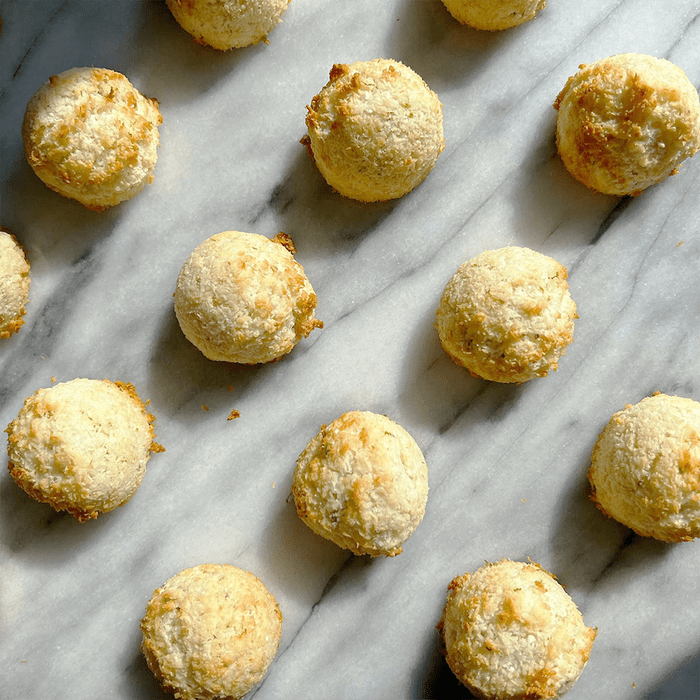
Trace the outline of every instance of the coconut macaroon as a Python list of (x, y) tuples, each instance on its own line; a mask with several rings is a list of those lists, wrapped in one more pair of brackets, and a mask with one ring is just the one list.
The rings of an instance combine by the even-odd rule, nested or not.
[(100, 211), (133, 197), (152, 181), (159, 142), (158, 126), (163, 122), (157, 100), (145, 97), (120, 73), (106, 69), (85, 67), (71, 69), (50, 78), (33, 96), (26, 109), (22, 130), (26, 158), (35, 173), (48, 187), (62, 195), (77, 200), (90, 209)]
[(568, 291), (566, 268), (550, 257), (526, 248), (511, 246), (482, 253), (461, 265), (444, 289), (437, 311), (437, 329), (443, 348), (456, 363), (466, 368), (473, 376), (502, 383), (519, 383), (543, 376), (558, 368), (558, 360), (573, 339), (574, 321), (577, 317), (576, 306)]
[(421, 450), (407, 431), (387, 417), (369, 412), (353, 411), (344, 414), (321, 430), (309, 443), (298, 459), (294, 474), (292, 490), (297, 511), (301, 519), (317, 534), (358, 555), (393, 556), (401, 553), (402, 546), (414, 531), (424, 516), (428, 492), (428, 470)]
[(295, 251), (291, 238), (281, 233), (271, 240), (258, 234), (235, 231), (227, 231), (212, 236), (197, 247), (183, 265), (178, 277), (174, 300), (175, 313), (184, 334), (208, 359), (246, 364), (266, 363), (278, 359), (291, 351), (298, 341), (323, 324), (315, 319), (316, 295), (300, 264), (292, 258)]
[(30, 282), (30, 265), (23, 249), (15, 237), (4, 229), (0, 227), (0, 339), (6, 339), (19, 330), (24, 323), (25, 305), (28, 301)]
[(666, 60), (635, 53), (628, 53), (608, 57), (590, 64), (582, 64), (578, 73), (570, 77), (553, 105), (558, 111), (556, 129), (557, 148), (565, 166), (576, 179), (593, 190), (612, 195), (638, 195), (646, 188), (676, 173), (681, 163), (700, 149), (700, 101), (697, 90), (679, 67)]
[(131, 384), (106, 380), (77, 379), (40, 390), (26, 399), (18, 415), (8, 426), (8, 469), (14, 481), (35, 500), (49, 504), (57, 511), (65, 510), (82, 522), (114, 509), (130, 500), (141, 484), (151, 452), (164, 450), (154, 441), (153, 416), (148, 413)]
[(614, 414), (598, 439), (592, 454), (592, 462), (588, 475), (592, 488), (592, 498), (603, 512), (641, 535), (667, 542), (687, 541), (700, 536), (700, 403), (684, 397), (655, 394)]
[(274, 597), (263, 583), (253, 574), (228, 564), (203, 564), (179, 572), (153, 593), (141, 623), (143, 637), (141, 648), (149, 667), (165, 691), (173, 693), (181, 700), (231, 700), (241, 698), (263, 679), (277, 652), (282, 632), (282, 615)]
[(448, 665), (460, 681), (478, 697), (494, 700), (529, 700), (557, 698), (570, 690), (579, 677), (589, 657), (596, 630), (585, 625), (581, 614), (574, 602), (552, 575), (536, 564), (504, 560), (494, 564), (486, 564), (474, 573), (456, 577), (448, 587), (446, 604), (438, 627), (443, 637)]
[(546, 0), (441, 0), (453, 17), (459, 22), (481, 30), (501, 30), (516, 26), (534, 19), (535, 15), (546, 6)]
[(220, 50), (245, 47), (262, 41), (268, 43), (267, 34), (281, 22), (281, 18), (291, 0), (166, 0), (168, 6), (179, 25), (196, 39), (197, 43), (206, 44)]
[(328, 83), (311, 101), (306, 119), (309, 134), (303, 140), (323, 176), (331, 187), (344, 196), (366, 202), (389, 200), (403, 196), (422, 182), (432, 169), (444, 146), (442, 114), (442, 106), (437, 96), (413, 70), (395, 60), (376, 59), (369, 61), (333, 65)]

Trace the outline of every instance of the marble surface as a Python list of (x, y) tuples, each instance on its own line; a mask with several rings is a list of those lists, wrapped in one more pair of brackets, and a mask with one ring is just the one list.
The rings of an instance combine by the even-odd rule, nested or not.
[[(438, 0), (294, 0), (267, 44), (225, 53), (195, 45), (160, 1), (0, 1), (0, 98), (2, 165), (2, 223), (20, 237), (32, 262), (31, 301), (22, 331), (0, 345), (0, 422), (4, 428), (35, 389), (81, 376), (132, 382), (156, 416), (156, 433), (167, 452), (153, 456), (141, 488), (128, 505), (84, 525), (28, 498), (4, 472), (0, 486), (0, 696), (14, 700), (163, 698), (140, 653), (139, 621), (152, 591), (182, 568), (205, 562), (230, 562), (256, 573), (275, 594), (285, 617), (282, 644), (269, 674), (251, 696), (258, 698), (469, 698), (439, 654), (436, 627), (451, 577), (503, 557), (535, 560), (557, 575), (598, 633), (590, 661), (568, 698), (687, 700), (700, 697), (700, 542), (669, 545), (638, 537), (600, 514), (588, 498), (586, 475), (594, 440), (613, 412), (657, 390), (700, 399), (700, 156), (686, 163), (679, 174), (633, 199), (592, 194), (570, 177), (555, 153), (553, 100), (580, 63), (631, 50), (672, 59), (700, 86), (700, 2), (696, 0), (552, 0), (535, 21), (502, 33), (481, 33), (457, 25)], [(419, 73), (443, 101), (446, 147), (429, 179), (402, 200), (370, 205), (345, 200), (328, 189), (301, 145), (306, 104), (325, 83), (332, 63), (380, 57), (400, 59)], [(144, 94), (159, 98), (164, 119), (154, 183), (136, 198), (104, 213), (94, 213), (47, 190), (25, 163), (19, 131), (24, 109), (33, 92), (53, 73), (86, 64), (123, 71)], [(352, 408), (386, 413), (410, 431), (426, 454), (431, 488), (425, 519), (396, 559), (357, 558), (314, 535), (298, 518), (289, 497), (295, 459), (320, 426)], [(171, 305), (178, 270), (195, 245), (214, 233), (229, 229), (290, 235), (319, 299), (318, 316), (326, 323), (279, 363), (245, 368), (207, 361), (181, 334)], [(566, 264), (579, 313), (574, 340), (557, 373), (516, 387), (472, 379), (443, 354), (432, 322), (441, 290), (460, 263), (483, 250), (510, 244), (530, 246)]]

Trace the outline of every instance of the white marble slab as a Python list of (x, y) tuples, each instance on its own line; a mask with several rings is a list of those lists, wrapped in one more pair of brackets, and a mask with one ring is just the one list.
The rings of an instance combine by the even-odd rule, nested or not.
[[(153, 457), (139, 493), (124, 507), (85, 525), (30, 500), (5, 473), (0, 482), (0, 694), (13, 700), (162, 698), (139, 651), (139, 621), (151, 592), (180, 569), (206, 561), (229, 562), (257, 573), (277, 597), (285, 617), (282, 645), (268, 676), (254, 693), (256, 698), (467, 698), (438, 653), (437, 624), (450, 578), (491, 560), (530, 557), (558, 575), (598, 634), (592, 656), (570, 700), (688, 700), (700, 697), (700, 544), (667, 545), (638, 537), (602, 516), (588, 499), (585, 476), (595, 438), (614, 411), (657, 390), (700, 399), (700, 157), (684, 165), (681, 173), (634, 199), (594, 195), (569, 177), (555, 153), (553, 99), (580, 63), (629, 50), (669, 58), (700, 85), (700, 2), (696, 0), (552, 0), (534, 22), (503, 33), (479, 33), (456, 24), (437, 0), (294, 0), (268, 44), (226, 53), (195, 45), (160, 2), (17, 0), (0, 2), (0, 100), (2, 164), (2, 223), (22, 239), (32, 262), (31, 302), (22, 331), (0, 345), (0, 423), (4, 428), (35, 389), (79, 376), (130, 381), (151, 404), (159, 440), (168, 450)], [(444, 103), (446, 147), (432, 175), (400, 201), (364, 206), (331, 193), (302, 148), (305, 106), (324, 83), (332, 63), (380, 57), (400, 59), (420, 73)], [(288, 498), (295, 459), (320, 425), (355, 407), (385, 413), (409, 429), (427, 455), (431, 489), (426, 517), (399, 557), (377, 560), (354, 557), (312, 534), (299, 520)], [(163, 115), (160, 156), (152, 186), (131, 201), (99, 215), (50, 192), (23, 160), (20, 127), (26, 102), (48, 76), (81, 64), (123, 71), (145, 94), (159, 98)], [(282, 229), (291, 236), (319, 299), (318, 316), (326, 323), (279, 363), (248, 369), (209, 362), (182, 337), (171, 307), (178, 268), (195, 245), (216, 232), (235, 228), (272, 236)], [(520, 386), (495, 385), (471, 378), (444, 355), (432, 324), (441, 289), (461, 262), (484, 249), (523, 244), (555, 257), (569, 268), (571, 292), (580, 309), (574, 342), (555, 375)], [(233, 407), (242, 417), (225, 420)]]

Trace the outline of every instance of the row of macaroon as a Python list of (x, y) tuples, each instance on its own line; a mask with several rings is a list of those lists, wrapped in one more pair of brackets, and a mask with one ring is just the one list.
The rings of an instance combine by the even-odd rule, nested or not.
[[(329, 507), (328, 501), (325, 505), (326, 510), (324, 514), (323, 499), (328, 497), (328, 491), (329, 475), (332, 479), (338, 470), (337, 462), (341, 454), (345, 456), (353, 450), (346, 446), (344, 441), (355, 440), (354, 449), (362, 450), (363, 438), (354, 435), (351, 439), (352, 431), (348, 431), (348, 425), (335, 425), (336, 421), (328, 427), (324, 427), (315, 440), (319, 445), (323, 445), (320, 452), (321, 456), (331, 455), (330, 463), (323, 464), (318, 455), (314, 456), (313, 440), (305, 452), (309, 455), (306, 465), (314, 465), (308, 470), (307, 479), (308, 483), (304, 487), (298, 486), (295, 490), (295, 501), (299, 513), (313, 529), (335, 541), (342, 546), (348, 546), (358, 553), (363, 553), (361, 542), (362, 538), (358, 536), (361, 531), (357, 529), (361, 524), (361, 518), (357, 517), (361, 510), (356, 502), (349, 501), (352, 506), (350, 510), (357, 510), (354, 519), (347, 516), (343, 517), (337, 507), (342, 500), (335, 492), (331, 491), (331, 498), (339, 499)], [(480, 650), (483, 654), (484, 649), (474, 648), (459, 630), (464, 628), (464, 616), (470, 617), (470, 623), (466, 626), (474, 631), (480, 630), (479, 620), (474, 618), (473, 591), (470, 595), (468, 585), (469, 577), (465, 576), (455, 580), (449, 589), (448, 600), (457, 601), (454, 606), (446, 606), (445, 613), (441, 624), (443, 635), (448, 646), (448, 662), (458, 676), (473, 689), (478, 689), (482, 687), (481, 693), (488, 693), (495, 698), (500, 691), (498, 687), (490, 686), (490, 690), (482, 684), (505, 682), (499, 680), (497, 674), (490, 673), (487, 678), (479, 680), (476, 676), (470, 675), (470, 669)], [(171, 651), (162, 647), (163, 639), (163, 632), (167, 627), (167, 615), (172, 615), (173, 609), (178, 609), (178, 618), (183, 619), (181, 601), (196, 598), (200, 595), (209, 595), (206, 591), (209, 584), (202, 582), (203, 589), (196, 586), (192, 590), (187, 586), (176, 585), (172, 582), (168, 582), (165, 586), (154, 594), (153, 601), (158, 599), (159, 592), (173, 588), (180, 592), (175, 593), (169, 592), (166, 597), (168, 604), (162, 612), (151, 615), (147, 612), (142, 625), (144, 632), (144, 652), (151, 667), (166, 687), (178, 690), (178, 669), (173, 670), (174, 675), (167, 675), (167, 664), (163, 659), (172, 657)], [(476, 259), (464, 265), (455, 276), (446, 289), (439, 307), (445, 307), (443, 315), (446, 320), (442, 327), (450, 329), (451, 334), (460, 333), (460, 324), (459, 319), (455, 318), (456, 311), (450, 307), (463, 308), (463, 304), (460, 300), (473, 295), (477, 309), (483, 306), (484, 298), (478, 291), (486, 284), (490, 285), (494, 280), (484, 279), (485, 270), (492, 271), (493, 267), (492, 261), (485, 260), (483, 265)], [(447, 346), (445, 338), (449, 335), (448, 331), (441, 332), (441, 339), (445, 348), (454, 359), (468, 368), (473, 373), (497, 381), (523, 381), (531, 377), (509, 378), (498, 378), (498, 376), (487, 376), (487, 372), (499, 371), (497, 364), (493, 353), (483, 352), (483, 342), (480, 342), (479, 333), (470, 332), (462, 333), (464, 339), (453, 343), (453, 346)], [(530, 673), (527, 692), (533, 693), (547, 690), (551, 693), (554, 682), (559, 683), (556, 693), (560, 693), (568, 689), (580, 670), (588, 655), (594, 634), (584, 626), (582, 631), (577, 634), (572, 634), (572, 638), (582, 640), (577, 648), (576, 657), (579, 661), (571, 666), (578, 667), (579, 671), (571, 675), (555, 673), (550, 667), (547, 671), (547, 664), (542, 665), (540, 675)], [(488, 251), (483, 255), (503, 258), (506, 272), (498, 281), (504, 287), (501, 294), (502, 298), (498, 299), (498, 303), (507, 302), (513, 298), (513, 291), (521, 287), (523, 282), (515, 277), (520, 275), (523, 267), (522, 261), (518, 261), (518, 256), (523, 255), (530, 258), (534, 257), (536, 262), (534, 266), (534, 276), (536, 277), (538, 268), (544, 265), (559, 265), (550, 259), (543, 260), (531, 250), (510, 248), (499, 251)], [(678, 435), (677, 431), (673, 432), (681, 446), (684, 450), (679, 459), (674, 460), (673, 456), (678, 454), (677, 445), (672, 445), (673, 449), (663, 451), (669, 456), (669, 462), (671, 466), (680, 464), (685, 466), (685, 472), (692, 476), (694, 465), (693, 460), (697, 461), (697, 455), (692, 451), (695, 444), (693, 440), (693, 425), (698, 426), (697, 409), (693, 401), (691, 406), (685, 403), (677, 409), (682, 413), (680, 425), (690, 426), (685, 437), (690, 439), (683, 440), (683, 435)], [(638, 405), (641, 408), (629, 407), (624, 411), (638, 410), (642, 416), (630, 416), (628, 420), (623, 420), (617, 413), (608, 427), (629, 424), (633, 427), (626, 426), (625, 430), (635, 430), (635, 425), (647, 422), (663, 424), (664, 420), (669, 417), (670, 405), (656, 405), (660, 402), (675, 404), (677, 397), (651, 397)], [(527, 568), (528, 565), (504, 562), (504, 573), (498, 575), (498, 586), (491, 582), (487, 585), (487, 590), (499, 598), (501, 606), (512, 616), (511, 623), (531, 624), (521, 614), (520, 618), (518, 612), (513, 612), (513, 590), (523, 590), (521, 578), (523, 574), (518, 570), (515, 577), (517, 585), (507, 583), (508, 578), (512, 575), (511, 571), (506, 573), (505, 569), (514, 569)], [(187, 322), (183, 320), (189, 304), (199, 302), (202, 295), (201, 290), (194, 291), (188, 288), (186, 270), (188, 262), (195, 267), (197, 263), (197, 256), (193, 255), (185, 265), (178, 281), (178, 288), (182, 287), (181, 296), (183, 300), (181, 305), (182, 312), (177, 315), (186, 334)], [(243, 249), (235, 252), (233, 257), (240, 262), (241, 255), (245, 256), (250, 254), (251, 248), (257, 247), (252, 244), (251, 239), (242, 240), (253, 234), (242, 234), (238, 232), (228, 232), (224, 234), (219, 234), (219, 239), (224, 239), (223, 241), (218, 240), (214, 243), (209, 243), (208, 246), (214, 247), (222, 241), (225, 248), (232, 243), (234, 248)], [(564, 329), (554, 333), (554, 337), (565, 338), (564, 342), (554, 341), (554, 346), (558, 348), (559, 354), (563, 353), (564, 346), (570, 341), (572, 329), (566, 330), (567, 323), (571, 324), (575, 315), (575, 306), (569, 297), (567, 304), (567, 312), (562, 314), (560, 310), (550, 315), (558, 319), (565, 318)], [(307, 121), (310, 131), (308, 144), (317, 163), (322, 159), (320, 155), (317, 157), (313, 147), (312, 133), (316, 126), (315, 122), (317, 115), (327, 108), (327, 99), (317, 96), (312, 103)], [(361, 424), (369, 419), (372, 424), (385, 418), (372, 414), (353, 412), (338, 419), (341, 424), (348, 423), (352, 425), (359, 422)], [(511, 370), (515, 367), (520, 370), (521, 366), (533, 366), (532, 358), (543, 353), (535, 352), (534, 356), (530, 351), (524, 355), (521, 351), (519, 359), (517, 351), (511, 355), (511, 361), (515, 357), (515, 362), (505, 366)], [(330, 86), (335, 80), (349, 75), (350, 82), (355, 82), (355, 86), (359, 88), (360, 79), (355, 76), (360, 76), (360, 71), (346, 70), (337, 66), (332, 73)], [(139, 412), (145, 414), (148, 427), (141, 430), (142, 435), (148, 436), (148, 453), (153, 449), (160, 449), (153, 440), (152, 429), (152, 417), (147, 415), (141, 403)], [(565, 290), (565, 271), (558, 270), (553, 276), (547, 275), (548, 279), (554, 279), (558, 281), (556, 296), (567, 301), (568, 294)], [(541, 310), (537, 300), (530, 300), (525, 302), (525, 307), (519, 309), (519, 316), (527, 321), (529, 316), (537, 315)], [(28, 414), (37, 413), (33, 418), (37, 419), (39, 414), (50, 415), (56, 411), (57, 405), (60, 409), (61, 401), (56, 402), (56, 397), (52, 397), (44, 406), (43, 410), (36, 411), (36, 407), (26, 412)], [(297, 287), (303, 290), (301, 295), (304, 300), (301, 306), (307, 309), (312, 305), (309, 301), (313, 299), (313, 290), (309, 291), (307, 283), (296, 280)], [(539, 573), (535, 570), (537, 578), (535, 589), (531, 586), (525, 587), (529, 590), (532, 589), (538, 592), (548, 587), (542, 581), (550, 581), (545, 572)], [(395, 79), (394, 71), (402, 70), (395, 65), (385, 65), (379, 66), (375, 65), (371, 68), (381, 68), (381, 76), (391, 76), (390, 81)], [(676, 527), (675, 532), (671, 539), (688, 539), (696, 534), (683, 527)], [(130, 397), (130, 402), (134, 402), (135, 393), (132, 386), (114, 384), (121, 395), (126, 395)], [(265, 290), (271, 285), (263, 280), (258, 280), (259, 284), (257, 288), (260, 293), (257, 298), (263, 300), (268, 296)], [(556, 368), (557, 353), (555, 350), (554, 361), (542, 364), (543, 370), (540, 374), (535, 374), (532, 376), (541, 376), (551, 369)], [(300, 329), (312, 330), (314, 326), (318, 328), (318, 323), (313, 318), (313, 314), (309, 319), (307, 314), (307, 323), (298, 324)], [(14, 423), (18, 423), (18, 429), (11, 433), (11, 445), (21, 442), (22, 432), (18, 422), (20, 417)], [(365, 550), (372, 554), (396, 554), (398, 545), (394, 544), (393, 550), (380, 551), (376, 548), (370, 549), (375, 545), (370, 544), (370, 548)], [(499, 648), (498, 642), (493, 640), (484, 648), (489, 652), (497, 652), (502, 655), (506, 650)], [(274, 613), (269, 613), (270, 606), (260, 605), (255, 608), (268, 609), (268, 616), (274, 628), (274, 619), (277, 618), (281, 625), (281, 616), (278, 611)], [(332, 531), (324, 534), (323, 530), (325, 526), (324, 519), (326, 523), (330, 523), (334, 526), (340, 521), (341, 526), (334, 536)], [(273, 243), (283, 243), (274, 249), (276, 254), (282, 251), (289, 251), (290, 243), (285, 240), (278, 240)], [(75, 380), (75, 383), (69, 382), (64, 385), (53, 387), (51, 391), (59, 389), (68, 385), (72, 387), (71, 391), (76, 388), (76, 383), (83, 384), (89, 380)], [(396, 435), (406, 433), (394, 423), (391, 431), (382, 431), (387, 434), (391, 433), (396, 440)], [(276, 257), (267, 253), (273, 250), (265, 243), (260, 241), (261, 248), (267, 249), (263, 256), (269, 264), (269, 257)], [(153, 620), (154, 633), (156, 642), (149, 642), (150, 636), (149, 620), (151, 616)], [(220, 683), (221, 679), (214, 676), (200, 679), (205, 683)], [(35, 485), (27, 489), (35, 498), (40, 491), (40, 485)], [(601, 493), (606, 490), (594, 485), (594, 491), (599, 503), (601, 503)], [(630, 465), (639, 465), (639, 455), (630, 455)], [(647, 446), (649, 452), (657, 455), (658, 445), (651, 444)], [(606, 449), (597, 445), (594, 454), (594, 459), (596, 454), (601, 455), (606, 453)], [(482, 348), (481, 357), (481, 363), (474, 364), (473, 356), (479, 356), (479, 348)], [(342, 192), (342, 185), (334, 184), (324, 171), (325, 175), (331, 185)], [(245, 336), (245, 327), (237, 329), (237, 337), (241, 338)], [(487, 575), (477, 573), (472, 577), (472, 581), (478, 581)], [(299, 278), (299, 270), (295, 269), (286, 276)], [(192, 332), (187, 336), (197, 344), (197, 332)], [(205, 580), (213, 580), (222, 575), (220, 571), (214, 576), (204, 576)], [(301, 456), (295, 471), (295, 484), (296, 482), (296, 474), (299, 469), (299, 465), (306, 463)], [(332, 445), (334, 440), (340, 440), (342, 447), (334, 449)], [(501, 570), (501, 565), (495, 565), (487, 570), (491, 572)], [(192, 630), (192, 635), (189, 637), (190, 641), (198, 639), (196, 630)], [(243, 676), (251, 679), (250, 670), (243, 669)], [(365, 541), (373, 542), (377, 540), (376, 533), (372, 533), (371, 537)], [(566, 620), (576, 620), (576, 615), (566, 614)], [(266, 634), (265, 639), (269, 642), (270, 638), (275, 640), (275, 634)], [(664, 530), (660, 539), (669, 539), (667, 530)], [(654, 403), (654, 409), (643, 410), (642, 407)], [(35, 401), (39, 403), (39, 398), (43, 391), (51, 390), (42, 390), (35, 395)], [(373, 85), (376, 81), (376, 77), (368, 78), (368, 84)], [(343, 164), (340, 169), (343, 174), (347, 172), (347, 164)], [(416, 457), (413, 461), (424, 466), (421, 455), (420, 459)], [(525, 604), (523, 609), (532, 608), (533, 603), (530, 601)], [(333, 130), (338, 130), (336, 120), (331, 119), (330, 124), (335, 126)], [(185, 674), (184, 682), (187, 686), (192, 680)], [(467, 589), (465, 596), (457, 595), (457, 592)], [(471, 315), (470, 318), (479, 317), (482, 312), (480, 309), (475, 315)], [(460, 350), (467, 350), (463, 359), (459, 355)], [(655, 537), (660, 535), (655, 533), (646, 531), (641, 534), (650, 534)], [(425, 489), (425, 494), (427, 497), (427, 472), (426, 470)], [(614, 445), (616, 437), (612, 437), (607, 441)], [(203, 650), (191, 649), (195, 656)], [(172, 604), (172, 600), (177, 600), (179, 605), (174, 608)], [(196, 616), (192, 620), (195, 628), (198, 626)], [(388, 512), (383, 515), (390, 520), (392, 514)], [(256, 648), (265, 649), (265, 644), (258, 644)], [(511, 650), (516, 656), (520, 653), (516, 648)], [(325, 135), (320, 128), (321, 143)], [(201, 644), (206, 645), (207, 639), (200, 639)], [(348, 489), (353, 493), (359, 493), (358, 489)], [(358, 478), (361, 480), (366, 476), (358, 473)], [(512, 329), (507, 329), (505, 334), (512, 334)], [(368, 428), (364, 426), (365, 441)], [(380, 191), (375, 187), (371, 187), (372, 192)], [(149, 611), (155, 605), (152, 601), (149, 606)], [(453, 625), (449, 621), (454, 617), (456, 621)], [(266, 625), (261, 622), (261, 628), (266, 630)], [(676, 427), (680, 424), (675, 419), (673, 422)], [(357, 458), (358, 464), (363, 462), (362, 458)], [(161, 637), (155, 628), (160, 627)], [(260, 337), (260, 333), (256, 331), (253, 335)], [(250, 280), (246, 283), (246, 287), (250, 288)], [(112, 383), (100, 383), (109, 387)], [(689, 400), (677, 399), (681, 402), (689, 402)], [(183, 571), (183, 578), (188, 578), (190, 574), (185, 575)], [(204, 267), (210, 268), (207, 263), (203, 262)], [(321, 148), (317, 147), (317, 152), (321, 154)], [(248, 265), (242, 265), (240, 269), (245, 269)], [(669, 432), (658, 430), (659, 438), (662, 432)], [(594, 468), (591, 468), (591, 475), (594, 475)], [(387, 174), (383, 173), (380, 177), (385, 178)], [(600, 446), (605, 430), (599, 441)], [(438, 154), (442, 146), (438, 144)], [(198, 252), (206, 254), (206, 249)], [(80, 493), (79, 488), (72, 493)], [(482, 584), (477, 583), (477, 591)], [(490, 630), (494, 635), (498, 630)], [(266, 670), (269, 660), (267, 664), (262, 663)], [(212, 565), (213, 569), (219, 569), (219, 567)], [(203, 570), (211, 567), (204, 565)], [(271, 661), (269, 652), (266, 657)], [(343, 114), (343, 110), (339, 110), (338, 114)], [(448, 292), (451, 284), (454, 288)], [(526, 335), (521, 334), (520, 341)], [(612, 447), (607, 452), (617, 449)], [(286, 254), (282, 253), (282, 257), (286, 258)], [(340, 92), (347, 91), (344, 87)], [(691, 421), (687, 420), (690, 413)], [(242, 658), (243, 656), (234, 655), (238, 658)], [(176, 312), (179, 307), (176, 302)], [(274, 304), (271, 312), (274, 314)], [(226, 327), (226, 321), (221, 327)], [(697, 430), (694, 434), (697, 440)], [(46, 484), (46, 474), (43, 480)], [(82, 516), (77, 511), (75, 515)], [(184, 594), (180, 588), (185, 588)], [(280, 639), (277, 635), (277, 645)], [(240, 240), (230, 241), (231, 238)], [(301, 332), (302, 337), (307, 333)], [(83, 399), (80, 404), (85, 405)], [(504, 612), (504, 619), (508, 616)], [(388, 68), (394, 69), (386, 72)], [(423, 517), (421, 512), (419, 520)], [(274, 262), (271, 267), (276, 267)], [(182, 278), (183, 284), (179, 285)], [(615, 474), (619, 471), (616, 467)], [(50, 477), (47, 482), (52, 482)], [(437, 318), (440, 319), (440, 311)], [(397, 550), (400, 551), (400, 543)], [(249, 610), (244, 614), (250, 614)], [(490, 315), (487, 310), (486, 316)], [(31, 488), (36, 489), (33, 493)], [(194, 569), (199, 571), (198, 566)], [(533, 605), (537, 606), (536, 600)], [(219, 328), (214, 336), (218, 334)], [(667, 503), (674, 502), (666, 500)], [(631, 509), (635, 511), (636, 506)], [(236, 577), (242, 575), (237, 573)], [(233, 233), (233, 236), (226, 234)], [(256, 237), (255, 242), (259, 243)], [(245, 326), (245, 323), (238, 326)], [(319, 164), (319, 169), (323, 170)], [(264, 302), (261, 307), (265, 307)], [(295, 338), (299, 340), (295, 333)], [(210, 339), (205, 337), (205, 341)], [(204, 340), (200, 344), (204, 345)], [(87, 386), (82, 388), (87, 390)], [(674, 405), (673, 410), (677, 410)], [(27, 431), (28, 433), (37, 431)], [(329, 439), (331, 445), (329, 449)], [(342, 531), (347, 528), (347, 532)], [(258, 680), (262, 676), (257, 676)], [(354, 178), (346, 178), (351, 180)], [(276, 643), (274, 646), (276, 651)]]

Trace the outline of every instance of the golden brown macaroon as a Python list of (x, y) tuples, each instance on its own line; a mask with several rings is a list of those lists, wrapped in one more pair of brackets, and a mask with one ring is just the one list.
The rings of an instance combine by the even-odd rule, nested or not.
[(684, 397), (655, 394), (614, 414), (598, 439), (592, 454), (592, 463), (588, 475), (592, 488), (592, 497), (602, 511), (641, 535), (667, 542), (687, 541), (700, 536), (700, 403)]
[(459, 22), (480, 30), (501, 30), (513, 27), (534, 19), (537, 13), (546, 6), (546, 0), (441, 0), (451, 14)]
[(282, 632), (282, 615), (274, 597), (260, 580), (253, 574), (228, 564), (204, 564), (180, 571), (152, 594), (141, 624), (143, 638), (141, 647), (149, 667), (165, 690), (181, 700), (231, 700), (241, 698), (263, 679), (277, 652)]
[(85, 67), (71, 69), (50, 78), (33, 96), (26, 109), (22, 130), (26, 158), (35, 173), (48, 187), (62, 195), (77, 200), (90, 209), (100, 211), (133, 197), (152, 181), (159, 142), (158, 127), (162, 121), (157, 100), (145, 97), (120, 73), (106, 69)]
[(389, 418), (369, 412), (353, 411), (344, 414), (320, 431), (309, 443), (297, 461), (292, 489), (297, 511), (302, 520), (317, 534), (358, 555), (394, 556), (402, 552), (402, 546), (414, 531), (424, 516), (428, 492), (428, 471), (422, 452), (408, 432)]
[(676, 173), (682, 162), (700, 149), (700, 101), (696, 89), (681, 69), (669, 61), (641, 54), (628, 53), (608, 57), (590, 64), (582, 64), (578, 73), (570, 77), (554, 103), (558, 111), (556, 133), (558, 151), (566, 167), (575, 178), (591, 189), (610, 195), (638, 195), (646, 188)]
[(30, 282), (30, 265), (23, 249), (15, 237), (4, 229), (0, 228), (0, 339), (6, 339), (19, 330), (24, 323), (25, 305), (28, 301)]
[(335, 64), (330, 72), (330, 81), (311, 101), (306, 120), (309, 135), (301, 141), (306, 144), (321, 173), (331, 187), (344, 196), (366, 202), (389, 200), (400, 197), (412, 190), (426, 178), (444, 147), (441, 104), (437, 96), (413, 70), (395, 60), (377, 59), (349, 64)]
[(209, 45), (220, 50), (245, 47), (262, 41), (267, 43), (267, 35), (281, 20), (290, 0), (166, 0), (168, 6), (176, 20), (184, 30), (193, 36), (198, 43)]
[(512, 246), (483, 252), (462, 265), (445, 287), (437, 311), (437, 329), (443, 348), (456, 363), (466, 368), (473, 376), (504, 383), (519, 383), (543, 376), (558, 368), (558, 361), (573, 337), (576, 306), (569, 293), (566, 268), (550, 257), (526, 248)]
[(273, 239), (257, 234), (234, 231), (227, 231), (212, 236), (196, 247), (179, 272), (174, 300), (175, 312), (183, 333), (210, 360), (249, 364), (265, 363), (278, 359), (291, 351), (298, 341), (323, 324), (314, 318), (317, 299), (301, 265), (293, 259), (294, 246), (288, 236), (280, 234)]
[(82, 522), (126, 503), (136, 492), (143, 478), (151, 451), (162, 451), (162, 447), (154, 442), (153, 416), (148, 413), (131, 384), (106, 380), (77, 379), (41, 389), (26, 399), (18, 415), (8, 426), (8, 469), (14, 481), (34, 499), (49, 504), (57, 511), (65, 510)]
[(494, 564), (486, 564), (474, 573), (456, 577), (449, 585), (446, 604), (438, 627), (444, 640), (448, 664), (456, 676), (475, 696), (491, 700), (533, 700), (558, 698), (571, 689), (579, 677), (589, 657), (596, 630), (585, 625), (581, 614), (573, 601), (553, 576), (536, 564), (504, 560)]

